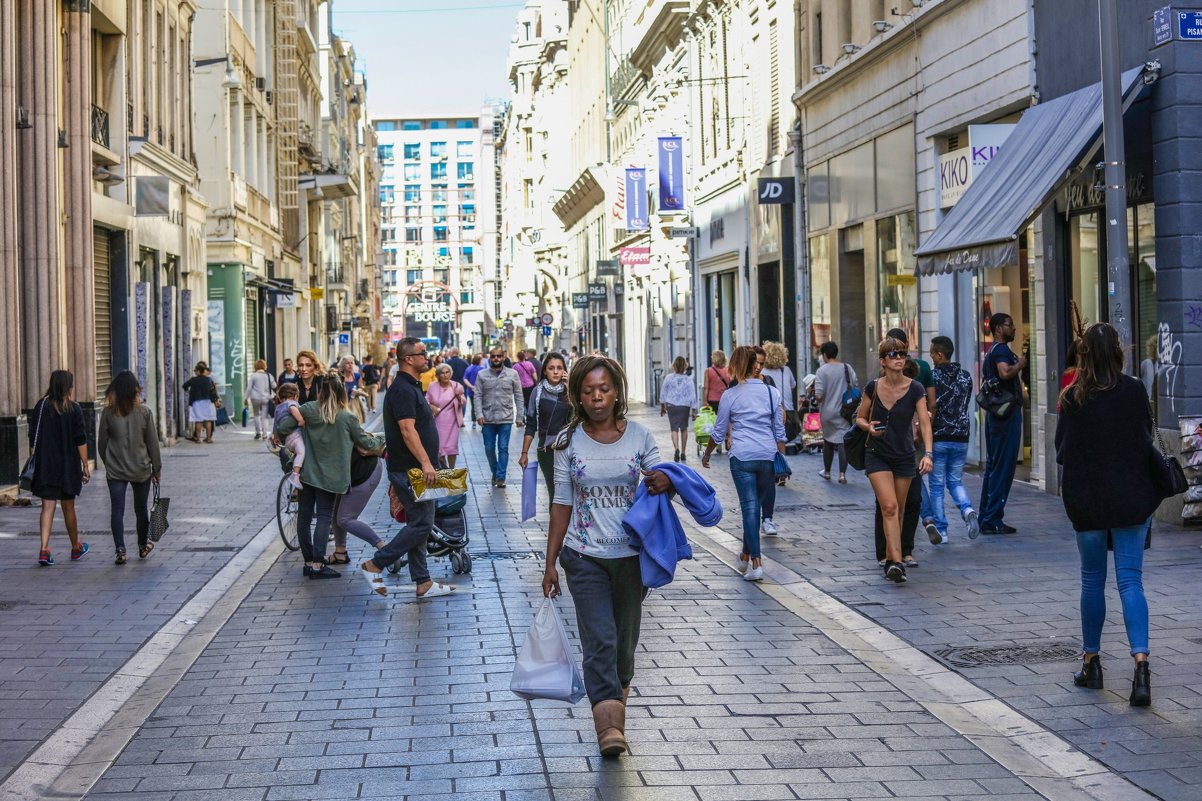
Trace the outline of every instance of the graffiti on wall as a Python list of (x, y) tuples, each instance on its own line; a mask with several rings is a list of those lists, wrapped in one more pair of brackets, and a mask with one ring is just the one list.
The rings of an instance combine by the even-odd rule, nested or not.
[(1159, 324), (1157, 338), (1157, 372), (1162, 394), (1167, 398), (1174, 413), (1176, 412), (1176, 381), (1182, 358), (1183, 350), (1182, 343), (1175, 338), (1169, 324), (1163, 322)]
[(1202, 306), (1191, 305), (1186, 307), (1185, 314), (1185, 321), (1190, 327), (1195, 328), (1202, 329)]
[(209, 300), (206, 307), (211, 359), (209, 366), (215, 383), (222, 385), (226, 383), (225, 342), (224, 324), (225, 310), (224, 300)]

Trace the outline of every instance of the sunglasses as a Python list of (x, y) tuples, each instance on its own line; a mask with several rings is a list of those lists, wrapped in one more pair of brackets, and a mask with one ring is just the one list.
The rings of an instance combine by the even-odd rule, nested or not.
[(889, 351), (881, 356), (882, 359), (904, 359), (908, 358), (908, 353), (904, 352), (893, 351)]
[(503, 360), (505, 357), (502, 355), (493, 355), (489, 357), (492, 360)]

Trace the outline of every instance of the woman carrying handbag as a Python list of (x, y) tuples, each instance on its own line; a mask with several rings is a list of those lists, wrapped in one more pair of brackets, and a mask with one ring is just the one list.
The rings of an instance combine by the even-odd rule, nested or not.
[(98, 454), (105, 467), (111, 508), (110, 523), (115, 549), (115, 564), (124, 565), (127, 560), (124, 533), (124, 516), (127, 488), (132, 485), (135, 518), (140, 559), (147, 558), (156, 545), (150, 539), (150, 517), (148, 505), (152, 482), (157, 486), (161, 472), (161, 460), (154, 414), (141, 401), (142, 389), (132, 371), (122, 371), (116, 375), (105, 392), (105, 405), (98, 423)]
[(29, 431), (33, 469), (30, 480), (32, 494), (41, 499), (39, 565), (50, 566), (55, 564), (49, 544), (56, 505), (61, 503), (64, 521), (71, 544), (71, 560), (76, 561), (88, 553), (89, 544), (80, 540), (75, 505), (75, 500), (90, 479), (87, 450), (86, 428), (82, 409), (73, 399), (74, 376), (66, 370), (54, 370), (51, 375), (47, 392), (35, 405), (30, 417), (37, 422)]

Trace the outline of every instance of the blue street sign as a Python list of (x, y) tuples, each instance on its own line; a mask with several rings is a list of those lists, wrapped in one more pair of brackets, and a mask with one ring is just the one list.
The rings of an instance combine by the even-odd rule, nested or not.
[(544, 336), (551, 336), (552, 332), (552, 326), (543, 326), (542, 332)]
[(341, 346), (349, 346), (350, 342), (350, 333), (339, 333), (338, 338), (338, 344)]
[(1171, 41), (1172, 37), (1172, 24), (1171, 19), (1172, 15), (1171, 8), (1167, 6), (1161, 8), (1155, 9), (1153, 15), (1153, 47), (1157, 47)]
[(1202, 12), (1198, 11), (1182, 11), (1178, 13), (1178, 38), (1181, 40), (1187, 40), (1202, 41)]

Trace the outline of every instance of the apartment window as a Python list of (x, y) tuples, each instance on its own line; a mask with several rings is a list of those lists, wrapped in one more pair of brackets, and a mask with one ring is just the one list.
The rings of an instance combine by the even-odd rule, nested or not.
[(406, 271), (406, 283), (410, 285), (416, 284), (422, 282), (422, 271), (419, 269), (410, 269)]
[(383, 254), (384, 262), (384, 266), (395, 266), (397, 262), (397, 250), (385, 250)]
[(532, 158), (534, 137), (532, 128), (524, 128), (523, 133), (524, 147), (526, 158), (528, 161)]
[(460, 215), (465, 217), (469, 216), (474, 218), (476, 211), (475, 203), (461, 203), (459, 209)]
[(433, 277), (435, 282), (445, 285), (449, 284), (449, 270), (444, 268), (433, 270)]
[(420, 121), (410, 120), (402, 121), (401, 129), (404, 131), (413, 131), (422, 130), (422, 124)]
[(395, 190), (394, 185), (381, 185), (379, 194), (380, 196), (380, 202), (383, 204), (390, 204), (394, 202)]
[(421, 147), (420, 143), (407, 143), (403, 145), (404, 151), (404, 159), (407, 161), (411, 161), (420, 160), (421, 156)]
[(434, 232), (434, 242), (444, 242), (449, 241), (448, 228), (444, 225), (436, 225), (433, 230)]
[(475, 202), (475, 188), (473, 184), (468, 184), (460, 183), (458, 186), (460, 201), (463, 202)]
[(394, 145), (389, 144), (385, 145), (377, 145), (377, 159), (383, 164), (387, 165), (392, 163), (394, 159)]
[(813, 64), (825, 63), (823, 60), (824, 56), (823, 23), (823, 16), (821, 12), (817, 12), (813, 14), (812, 35), (812, 47), (813, 53), (812, 58)]
[(474, 289), (466, 289), (461, 291), (460, 295), (461, 297), (460, 304), (474, 304)]
[(431, 180), (445, 180), (447, 177), (447, 167), (446, 163), (434, 163), (430, 165), (430, 174)]
[(470, 141), (459, 141), (457, 144), (456, 154), (458, 159), (470, 159), (474, 157), (474, 143)]
[(397, 130), (396, 122), (391, 120), (374, 121), (373, 126), (377, 132), (392, 132)]
[(430, 142), (430, 157), (433, 159), (446, 158), (447, 154), (447, 142), (444, 141)]
[(420, 205), (406, 205), (404, 208), (404, 218), (406, 223), (412, 223), (416, 224), (420, 223)]
[(457, 164), (457, 178), (462, 181), (465, 180), (474, 180), (474, 162), (461, 162)]
[(523, 192), (523, 207), (528, 209), (533, 207), (533, 183), (532, 179), (524, 179), (522, 184)]
[(421, 189), (419, 184), (406, 184), (404, 188), (404, 201), (407, 203), (419, 203), (421, 199)]
[(455, 128), (460, 129), (473, 129), (477, 128), (477, 122), (474, 120), (457, 120), (455, 124)]
[(449, 128), (448, 122), (444, 120), (434, 120), (429, 122), (428, 128), (432, 130), (443, 130)]
[(432, 207), (433, 217), (433, 222), (437, 224), (446, 224), (447, 206), (445, 205), (435, 205)]
[(461, 248), (461, 264), (466, 265), (474, 264), (474, 248), (469, 246)]
[(404, 180), (408, 181), (421, 181), (421, 164), (404, 164)]
[(448, 199), (448, 189), (446, 184), (434, 184), (432, 187), (432, 194), (431, 201), (437, 203), (446, 203)]
[(418, 227), (414, 227), (410, 226), (405, 228), (405, 243), (421, 243), (421, 229)]
[(396, 232), (394, 228), (381, 228), (381, 242), (391, 242), (395, 240)]

